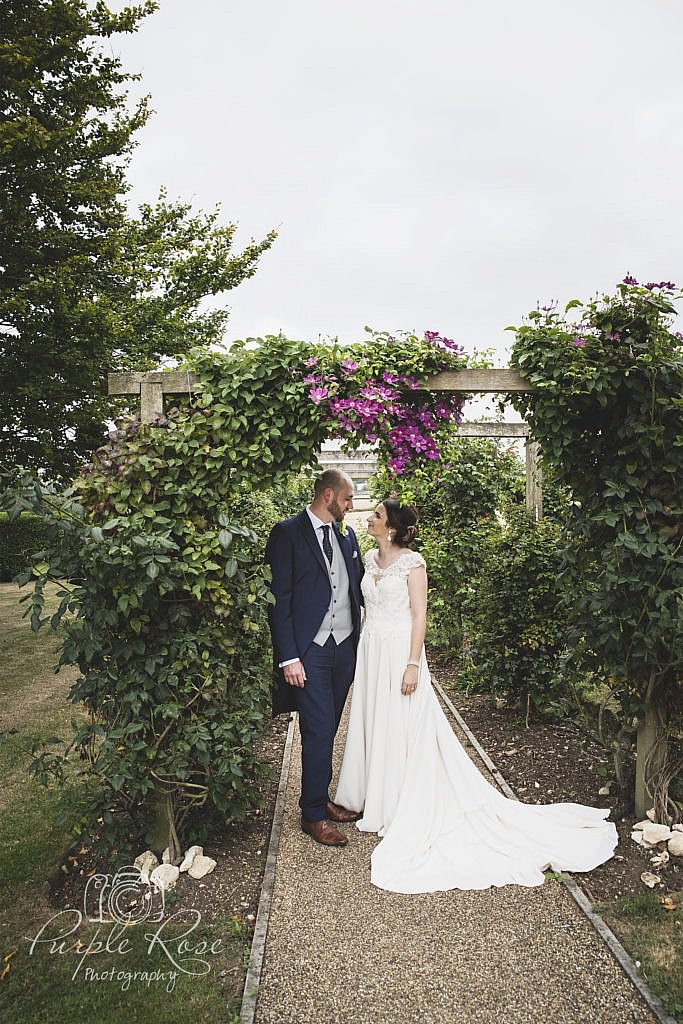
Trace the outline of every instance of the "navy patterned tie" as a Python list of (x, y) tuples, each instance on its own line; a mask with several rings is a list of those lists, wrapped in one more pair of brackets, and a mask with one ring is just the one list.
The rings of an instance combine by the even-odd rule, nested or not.
[(333, 552), (330, 535), (330, 525), (322, 525), (323, 539), (322, 547), (330, 565), (332, 564)]

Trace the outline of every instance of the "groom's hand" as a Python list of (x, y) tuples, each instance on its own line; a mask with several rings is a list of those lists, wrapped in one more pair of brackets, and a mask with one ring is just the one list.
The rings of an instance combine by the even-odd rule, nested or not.
[(306, 680), (306, 676), (303, 664), (299, 660), (283, 667), (284, 678), (287, 684), (303, 688)]

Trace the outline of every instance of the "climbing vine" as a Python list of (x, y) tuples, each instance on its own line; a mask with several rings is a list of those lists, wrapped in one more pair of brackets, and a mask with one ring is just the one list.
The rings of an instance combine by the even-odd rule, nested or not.
[[(341, 433), (353, 445), (374, 438), (394, 461), (394, 472), (437, 458), (441, 427), (459, 414), (460, 403), (445, 403), (419, 389), (427, 374), (465, 364), (457, 346), (435, 333), (424, 336), (375, 334), (359, 345), (308, 345), (279, 337), (235, 342), (227, 354), (197, 352), (186, 368), (199, 378), (190, 400), (150, 425), (123, 421), (66, 493), (55, 493), (27, 474), (8, 496), (11, 516), (28, 510), (40, 513), (47, 527), (47, 544), (21, 582), (34, 581), (30, 612), (35, 629), (49, 623), (65, 631), (59, 664), (76, 665), (80, 673), (69, 698), (88, 709), (66, 751), (51, 746), (37, 754), (33, 771), (44, 780), (62, 777), (69, 754), (78, 753), (85, 783), (78, 827), (113, 845), (130, 825), (158, 852), (168, 845), (175, 858), (185, 815), (194, 807), (209, 805), (227, 819), (241, 816), (254, 797), (258, 770), (253, 745), (269, 713), (268, 642), (265, 621), (270, 575), (261, 555), (270, 526), (281, 515), (267, 495), (285, 487), (290, 476), (311, 463), (325, 438)], [(44, 613), (44, 588), (49, 579), (59, 583), (59, 608), (49, 619)]]
[(564, 575), (572, 650), (581, 664), (605, 676), (621, 705), (624, 734), (633, 730), (633, 723), (655, 718), (660, 750), (649, 756), (646, 784), (661, 816), (679, 816), (667, 790), (676, 768), (663, 757), (667, 734), (666, 717), (682, 705), (683, 651), (683, 396), (683, 336), (673, 330), (674, 302), (682, 294), (668, 281), (640, 284), (629, 274), (612, 294), (585, 304), (573, 299), (561, 313), (553, 304), (529, 313), (529, 323), (517, 328), (512, 363), (536, 388), (535, 392), (510, 396), (510, 401), (524, 415), (557, 480), (569, 488), (571, 502), (564, 528)]

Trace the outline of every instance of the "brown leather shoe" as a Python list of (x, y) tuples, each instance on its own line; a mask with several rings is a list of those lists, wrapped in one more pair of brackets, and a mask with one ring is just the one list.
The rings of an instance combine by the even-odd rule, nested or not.
[(328, 821), (324, 819), (320, 821), (310, 822), (301, 817), (301, 829), (319, 843), (326, 846), (335, 846), (342, 847), (348, 845), (348, 838), (339, 831)]
[(349, 823), (359, 820), (362, 816), (362, 812), (355, 812), (331, 801), (327, 802), (327, 816), (331, 821), (339, 823)]

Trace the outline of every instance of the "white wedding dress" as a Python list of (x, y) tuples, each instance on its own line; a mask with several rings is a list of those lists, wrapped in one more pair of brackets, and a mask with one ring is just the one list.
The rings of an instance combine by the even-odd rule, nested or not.
[(367, 615), (359, 644), (346, 744), (334, 802), (363, 814), (356, 827), (383, 837), (371, 856), (371, 882), (383, 889), (406, 894), (457, 889), (481, 889), (509, 884), (536, 886), (544, 882), (543, 870), (588, 871), (611, 857), (619, 839), (614, 824), (605, 820), (609, 810), (572, 803), (529, 805), (503, 796), (475, 767), (453, 732), (433, 690), (423, 647), (416, 692), (409, 696), (401, 695), (402, 676), (410, 653), (411, 616), (407, 580), (411, 569), (426, 562), (417, 552), (407, 551), (384, 571), (376, 565), (374, 549), (367, 553), (362, 587)]

